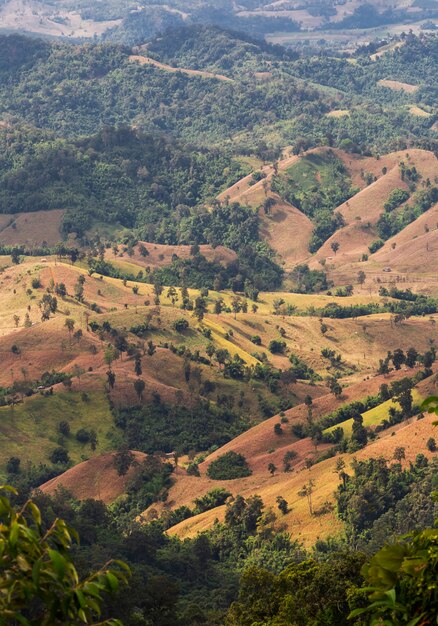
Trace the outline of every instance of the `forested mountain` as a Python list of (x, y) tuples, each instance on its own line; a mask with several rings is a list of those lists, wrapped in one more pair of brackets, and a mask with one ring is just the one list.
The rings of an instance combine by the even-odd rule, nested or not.
[[(308, 146), (324, 144), (338, 146), (348, 138), (359, 150), (387, 151), (398, 148), (402, 136), (405, 144), (432, 146), (434, 116), (413, 115), (408, 105), (433, 106), (434, 88), (429, 86), (436, 64), (437, 37), (430, 36), (426, 40), (410, 37), (403, 46), (373, 61), (359, 54), (352, 63), (324, 58), (295, 59), (277, 49), (210, 28), (170, 32), (167, 39), (151, 43), (150, 54), (174, 66), (212, 70), (230, 76), (234, 81), (225, 81), (182, 72), (175, 73), (148, 63), (142, 64), (132, 58), (129, 48), (110, 45), (71, 46), (66, 44), (45, 44), (14, 37), (1, 39), (0, 70), (2, 74), (0, 117), (54, 130), (59, 136), (92, 134), (104, 125), (131, 124), (148, 131), (165, 132), (198, 143), (223, 143), (225, 137), (235, 151), (257, 150), (257, 144), (267, 140), (276, 147), (296, 142), (304, 134)], [(378, 82), (382, 80), (414, 81), (415, 65), (411, 58), (424, 65), (424, 71), (411, 92), (393, 91)], [(327, 114), (336, 109), (350, 109), (350, 116), (342, 119)]]

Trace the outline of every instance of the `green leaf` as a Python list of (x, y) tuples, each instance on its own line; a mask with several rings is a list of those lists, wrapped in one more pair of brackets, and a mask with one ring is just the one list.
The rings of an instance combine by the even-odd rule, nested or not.
[(114, 592), (118, 590), (119, 584), (117, 578), (113, 573), (109, 572), (107, 572), (105, 577), (108, 584), (112, 592), (113, 591)]
[(59, 552), (55, 550), (49, 550), (48, 553), (56, 573), (61, 580), (64, 576), (66, 567), (66, 562)]
[(19, 535), (19, 532), (20, 528), (18, 523), (14, 521), (11, 525), (10, 529), (9, 538), (9, 544), (13, 547), (15, 547), (17, 543)]

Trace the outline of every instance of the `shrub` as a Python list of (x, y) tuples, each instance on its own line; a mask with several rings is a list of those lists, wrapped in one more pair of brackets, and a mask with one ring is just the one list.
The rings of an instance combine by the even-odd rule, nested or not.
[(427, 444), (426, 444), (429, 451), (434, 452), (437, 450), (436, 440), (432, 437), (428, 439)]
[(230, 480), (250, 476), (252, 472), (249, 467), (245, 458), (242, 454), (237, 453), (233, 451), (231, 451), (218, 458), (210, 464), (207, 471), (207, 475), (214, 480)]
[(53, 451), (49, 457), (51, 462), (55, 464), (60, 464), (64, 465), (68, 464), (70, 460), (68, 454), (67, 450), (61, 447), (56, 447)]
[(380, 239), (378, 240), (374, 240), (369, 246), (369, 250), (371, 254), (373, 254), (381, 248), (384, 244), (384, 242)]
[(255, 335), (251, 337), (251, 342), (255, 344), (260, 346), (262, 342), (260, 336), (256, 335)]
[(283, 341), (275, 340), (271, 340), (268, 347), (269, 351), (273, 354), (283, 354), (286, 348), (286, 343)]
[(21, 460), (19, 457), (14, 456), (9, 458), (6, 465), (6, 469), (9, 474), (18, 474), (20, 470), (20, 466)]
[(190, 463), (187, 467), (187, 474), (193, 476), (199, 477), (200, 475), (200, 473), (199, 468), (197, 463)]
[(189, 325), (188, 321), (184, 318), (179, 318), (173, 322), (172, 327), (178, 332), (182, 332), (186, 331), (189, 327)]

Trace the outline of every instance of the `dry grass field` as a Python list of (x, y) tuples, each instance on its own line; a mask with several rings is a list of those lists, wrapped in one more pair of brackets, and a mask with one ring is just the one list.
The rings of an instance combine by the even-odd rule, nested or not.
[(419, 86), (392, 80), (386, 79), (382, 79), (378, 81), (378, 85), (397, 91), (403, 91), (410, 94), (414, 93), (418, 90)]
[(59, 210), (41, 211), (0, 216), (0, 244), (5, 245), (25, 245), (29, 247), (42, 245), (53, 246), (60, 241), (61, 237), (60, 229), (64, 211), (60, 209)]
[[(322, 514), (310, 515), (306, 499), (297, 494), (310, 478), (314, 481), (313, 505), (316, 512), (322, 509), (330, 509), (326, 504), (334, 505), (334, 495), (338, 482), (335, 467), (337, 458), (331, 458), (316, 464), (309, 470), (297, 467), (293, 472), (283, 473), (279, 464), (279, 470), (273, 477), (266, 468), (271, 459), (271, 455), (266, 455), (264, 470), (255, 472), (248, 478), (231, 481), (213, 481), (207, 478), (185, 477), (182, 469), (177, 470), (175, 486), (171, 489), (168, 500), (168, 505), (174, 507), (184, 505), (193, 506), (193, 499), (217, 487), (222, 487), (235, 494), (239, 493), (245, 497), (254, 494), (260, 495), (266, 506), (276, 509), (276, 498), (280, 495), (288, 501), (290, 511), (279, 520), (293, 536), (303, 541), (304, 545), (311, 546), (317, 539), (335, 535), (342, 532), (343, 526), (333, 509)], [(354, 457), (359, 460), (382, 456), (388, 460), (392, 459), (395, 448), (401, 446), (405, 448), (406, 464), (414, 460), (419, 451), (430, 457), (426, 442), (435, 432), (430, 415), (422, 420), (400, 425), (382, 433), (380, 437), (353, 455), (349, 454), (342, 455), (348, 469)], [(226, 506), (221, 506), (184, 521), (170, 529), (169, 533), (183, 538), (192, 536), (211, 527), (216, 519), (223, 520)], [(310, 447), (307, 451), (303, 445), (302, 451), (311, 452)], [(160, 509), (154, 504), (155, 510)]]
[(151, 65), (159, 69), (173, 73), (180, 72), (190, 76), (215, 79), (223, 81), (234, 82), (233, 79), (226, 76), (205, 71), (175, 67), (162, 63), (152, 58), (140, 55), (132, 55), (128, 58), (131, 62), (135, 62), (141, 65)]

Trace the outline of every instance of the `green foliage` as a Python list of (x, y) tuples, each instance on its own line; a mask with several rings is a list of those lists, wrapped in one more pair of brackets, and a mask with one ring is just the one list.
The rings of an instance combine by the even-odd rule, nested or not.
[(348, 624), (347, 615), (352, 606), (352, 600), (361, 581), (360, 569), (364, 559), (363, 555), (355, 553), (331, 554), (329, 561), (321, 562), (311, 559), (295, 565), (291, 565), (278, 575), (255, 567), (246, 570), (241, 579), (239, 598), (231, 607), (228, 613), (226, 622), (227, 626), (252, 626), (259, 623), (265, 626), (274, 626), (278, 624), (295, 624), (299, 626), (307, 626), (311, 624), (335, 624), (340, 626)]
[(333, 213), (335, 209), (358, 191), (351, 186), (351, 181), (343, 162), (335, 156), (332, 151), (322, 154), (310, 154), (304, 157), (295, 165), (290, 168), (287, 173), (276, 178), (273, 183), (273, 189), (289, 202), (300, 209), (314, 221), (315, 226), (309, 246), (309, 251), (314, 252), (339, 228), (345, 224), (341, 215)]
[[(47, 528), (35, 503), (29, 499), (22, 507), (13, 507), (8, 496), (16, 496), (17, 492), (11, 488), (3, 487), (0, 499), (0, 551), (1, 557), (0, 580), (0, 618), (3, 623), (17, 623), (29, 625), (50, 626), (66, 624), (90, 624), (101, 615), (102, 594), (117, 592), (120, 582), (127, 582), (128, 567), (119, 561), (109, 561), (102, 569), (81, 581), (72, 558), (73, 543), (78, 540), (77, 533), (61, 519), (57, 519)], [(102, 624), (122, 624), (117, 620), (105, 620)]]
[(371, 593), (369, 597), (371, 604), (364, 609), (356, 609), (350, 614), (351, 618), (367, 613), (371, 615), (374, 624), (386, 620), (391, 620), (391, 623), (401, 623), (413, 626), (426, 623), (433, 623), (438, 613), (437, 584), (438, 568), (438, 529), (430, 528), (410, 535), (402, 542), (384, 546), (361, 570), (368, 585), (366, 591)]
[(435, 204), (438, 199), (438, 187), (429, 185), (428, 187), (417, 192), (412, 198), (410, 203), (405, 205), (400, 211), (385, 212), (380, 217), (377, 223), (377, 229), (380, 236), (385, 241), (399, 232), (419, 217), (423, 213), (427, 211)]
[(326, 273), (321, 270), (310, 270), (307, 264), (302, 265), (297, 265), (292, 272), (291, 277), (296, 284), (294, 292), (299, 293), (317, 293), (326, 290), (329, 286)]
[(130, 227), (139, 227), (149, 223), (151, 231), (143, 233), (153, 240), (164, 243), (177, 243), (176, 226), (169, 218), (175, 206), (192, 207), (211, 196), (224, 185), (241, 175), (241, 167), (222, 153), (209, 154), (206, 150), (188, 148), (170, 140), (124, 127), (114, 128), (107, 127), (95, 136), (75, 141), (59, 139), (40, 131), (28, 131), (24, 141), (22, 135), (15, 131), (10, 136), (0, 132), (0, 145), (2, 149), (2, 167), (0, 203), (0, 212), (32, 211), (62, 207), (67, 210), (63, 224), (64, 233), (75, 232), (82, 236), (94, 219)]
[(207, 475), (211, 478), (217, 480), (228, 480), (246, 477), (251, 475), (252, 473), (245, 458), (242, 454), (231, 451), (220, 456), (209, 464), (207, 471)]
[(403, 189), (397, 188), (392, 190), (389, 196), (387, 201), (385, 202), (384, 207), (385, 211), (389, 213), (406, 201), (409, 197), (409, 193)]
[(229, 409), (201, 403), (190, 408), (179, 405), (172, 406), (157, 402), (140, 406), (121, 409), (116, 412), (115, 419), (116, 425), (123, 429), (129, 448), (151, 453), (158, 451), (171, 452), (175, 450), (182, 453), (187, 453), (191, 450), (202, 451), (208, 450), (212, 445), (223, 445), (242, 432), (247, 428), (247, 422)]

